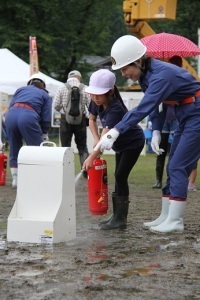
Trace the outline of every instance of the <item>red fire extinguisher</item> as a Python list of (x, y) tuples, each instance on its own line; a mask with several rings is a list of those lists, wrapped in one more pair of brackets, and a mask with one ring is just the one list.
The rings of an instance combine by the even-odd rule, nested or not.
[(96, 158), (93, 162), (93, 164), (92, 168), (88, 170), (88, 199), (89, 209), (92, 215), (102, 215), (107, 213), (108, 207), (108, 196), (107, 175), (107, 165), (105, 160), (100, 158)]
[(2, 151), (0, 151), (0, 186), (2, 186), (6, 184), (6, 177), (7, 161), (7, 155)]

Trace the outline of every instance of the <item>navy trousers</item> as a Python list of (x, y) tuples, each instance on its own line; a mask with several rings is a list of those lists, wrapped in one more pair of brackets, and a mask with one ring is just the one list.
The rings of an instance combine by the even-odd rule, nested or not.
[(167, 174), (168, 176), (166, 185), (163, 189), (163, 195), (170, 195), (170, 197), (175, 198), (186, 199), (187, 197), (188, 179), (191, 172), (195, 166), (200, 157), (200, 97), (196, 101), (196, 102), (184, 105), (180, 105), (175, 107), (175, 111), (178, 122), (177, 130), (174, 132), (174, 136), (170, 151), (169, 158), (167, 166)]
[(43, 142), (42, 135), (42, 131), (39, 122), (39, 117), (37, 113), (32, 109), (27, 108), (23, 107), (13, 107), (6, 113), (6, 129), (8, 137), (10, 151), (9, 155), (9, 159), (10, 167), (17, 168), (17, 160), (19, 151), (22, 146), (24, 141), (28, 146), (38, 146)]

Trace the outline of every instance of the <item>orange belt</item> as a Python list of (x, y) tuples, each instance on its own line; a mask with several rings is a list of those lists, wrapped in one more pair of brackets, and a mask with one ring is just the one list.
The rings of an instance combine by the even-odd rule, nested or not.
[(19, 107), (26, 108), (34, 110), (30, 105), (23, 103), (16, 103), (12, 106), (17, 107)]
[(178, 105), (187, 104), (195, 102), (195, 97), (200, 97), (200, 90), (199, 90), (194, 94), (196, 95), (192, 96), (186, 98), (180, 102), (174, 101), (166, 100), (162, 103), (169, 105)]

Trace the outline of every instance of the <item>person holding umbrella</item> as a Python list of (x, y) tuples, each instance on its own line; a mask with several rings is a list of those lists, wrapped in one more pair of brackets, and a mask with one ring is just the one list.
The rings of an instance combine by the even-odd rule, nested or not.
[(119, 38), (112, 46), (111, 53), (112, 69), (121, 71), (122, 76), (132, 79), (134, 82), (138, 80), (144, 95), (138, 106), (126, 113), (120, 122), (118, 123), (103, 136), (94, 150), (99, 149), (102, 151), (111, 149), (114, 142), (130, 128), (137, 124), (147, 116), (150, 115), (153, 133), (151, 145), (153, 151), (159, 155), (163, 153), (163, 149), (159, 147), (162, 129), (165, 119), (167, 105), (174, 105), (175, 113), (179, 124), (174, 134), (174, 138), (172, 143), (168, 161), (167, 172), (168, 177), (166, 185), (162, 190), (162, 207), (161, 214), (154, 222), (149, 222), (148, 227), (152, 232), (159, 233), (165, 233), (184, 230), (184, 225), (183, 218), (186, 206), (188, 182), (188, 178), (196, 162), (200, 157), (200, 83), (186, 70), (177, 66), (152, 58), (145, 56), (146, 48), (139, 39), (130, 35), (126, 35)]

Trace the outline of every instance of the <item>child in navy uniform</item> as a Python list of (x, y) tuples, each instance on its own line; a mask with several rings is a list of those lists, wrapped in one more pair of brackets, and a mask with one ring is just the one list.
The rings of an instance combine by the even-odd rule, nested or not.
[[(113, 209), (113, 213), (107, 220), (100, 222), (100, 229), (105, 230), (122, 228), (126, 228), (127, 224), (127, 219), (129, 204), (129, 194), (128, 177), (137, 160), (144, 146), (145, 140), (143, 131), (139, 125), (134, 125), (114, 143), (112, 148), (115, 152), (115, 159), (116, 163), (115, 174), (115, 190), (112, 194)], [(98, 127), (96, 122), (98, 115), (101, 122), (103, 129), (101, 136), (105, 134), (120, 121), (127, 111), (127, 109), (115, 85), (116, 78), (114, 74), (108, 70), (102, 69), (93, 73), (90, 79), (89, 87), (86, 88), (86, 92), (90, 94), (92, 100), (89, 107), (90, 116), (89, 119), (89, 126), (94, 138), (94, 146), (96, 146), (99, 141)], [(83, 167), (87, 170), (92, 167), (93, 161), (100, 153), (100, 149), (92, 152), (88, 158), (84, 162)]]

